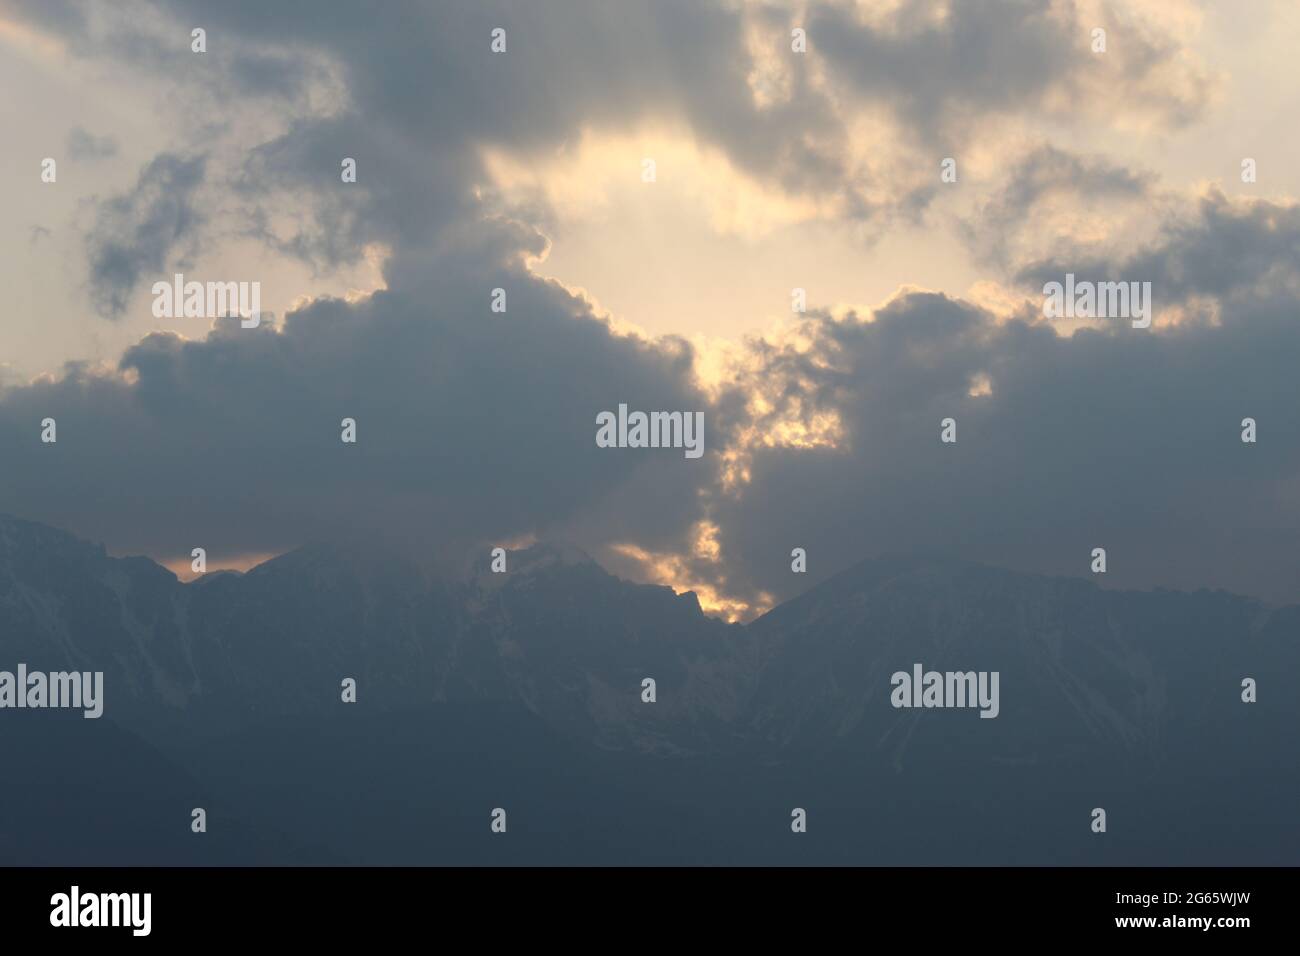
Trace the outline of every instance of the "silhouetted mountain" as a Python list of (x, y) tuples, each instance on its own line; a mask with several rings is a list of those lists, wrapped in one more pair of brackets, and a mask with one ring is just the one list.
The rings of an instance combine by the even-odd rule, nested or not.
[[(65, 534), (26, 521), (0, 521), (0, 603), (6, 649), (35, 668), (105, 670), (113, 717), (146, 733), (223, 733), (274, 715), (311, 714), (339, 704), (341, 679), (355, 677), (362, 701), (394, 710), (456, 700), (518, 702), (564, 729), (605, 746), (663, 749), (709, 745), (740, 706), (736, 688), (751, 680), (754, 662), (739, 629), (705, 617), (693, 595), (675, 595), (670, 588), (630, 584), (607, 574), (586, 556), (543, 545), (512, 555), (509, 574), (478, 573), (467, 582), (432, 581), (407, 562), (339, 547), (309, 546), (271, 560), (242, 575), (220, 574), (185, 583), (146, 558), (114, 558)], [(641, 680), (649, 676), (674, 688), (651, 710), (640, 702)]]
[[(1296, 608), (1273, 613), (1255, 601), (1220, 592), (1129, 592), (1105, 590), (1086, 580), (1026, 575), (958, 562), (901, 558), (866, 561), (763, 616), (746, 630), (764, 643), (780, 648), (767, 664), (751, 706), (759, 727), (774, 742), (803, 749), (852, 747), (881, 753), (895, 766), (933, 750), (947, 759), (967, 751), (1009, 763), (1074, 761), (1092, 753), (1125, 754), (1141, 761), (1157, 759), (1179, 742), (1198, 748), (1211, 736), (1230, 740), (1265, 715), (1296, 714), (1293, 695), (1269, 693), (1269, 705), (1242, 706), (1241, 679), (1294, 672), (1300, 661), (1300, 641), (1280, 622), (1296, 618)], [(890, 705), (890, 675), (918, 663), (942, 671), (1000, 671), (1001, 711), (996, 720), (976, 719), (975, 712), (895, 709)]]
[[(1300, 784), (1292, 736), (1300, 710), (1286, 678), (1300, 671), (1300, 607), (1275, 610), (1224, 592), (1110, 592), (1089, 581), (1027, 575), (951, 561), (910, 557), (865, 561), (743, 627), (705, 617), (694, 595), (619, 580), (574, 549), (540, 546), (510, 554), (508, 574), (479, 567), (464, 582), (434, 579), (404, 560), (354, 547), (308, 546), (240, 574), (212, 574), (187, 584), (145, 558), (121, 558), (42, 525), (0, 516), (0, 668), (104, 670), (105, 719), (90, 722), (62, 713), (1, 711), (6, 766), (42, 768), (11, 815), (0, 811), (0, 843), (19, 861), (163, 862), (341, 860), (353, 862), (1038, 862), (1283, 862), (1300, 847), (1300, 830), (1290, 817)], [(927, 670), (1000, 672), (999, 716), (981, 720), (977, 709), (891, 707), (891, 675), (919, 663)], [(103, 811), (139, 821), (132, 853), (113, 843), (90, 855), (67, 831), (68, 788), (97, 795), (106, 766), (130, 784)], [(203, 836), (189, 834), (189, 809), (204, 802), (222, 826)], [(509, 843), (488, 831), (489, 809), (511, 810)], [(795, 837), (788, 826), (793, 806), (809, 810), (809, 833)], [(1112, 816), (1106, 835), (1089, 831), (1089, 812), (1100, 805)], [(1241, 702), (1242, 678), (1259, 681), (1259, 702)], [(357, 679), (358, 703), (340, 701), (342, 678)], [(657, 702), (641, 701), (643, 678), (656, 680)]]

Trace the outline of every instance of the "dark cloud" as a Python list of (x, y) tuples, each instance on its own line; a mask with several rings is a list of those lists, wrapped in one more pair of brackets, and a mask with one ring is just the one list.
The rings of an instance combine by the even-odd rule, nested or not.
[(1021, 266), (1016, 279), (1031, 287), (1073, 272), (1079, 277), (1097, 280), (1151, 281), (1155, 306), (1181, 304), (1200, 296), (1233, 305), (1257, 299), (1263, 294), (1294, 297), (1300, 294), (1300, 206), (1260, 200), (1231, 200), (1219, 188), (1212, 188), (1194, 204), (1165, 220), (1155, 240), (1128, 255), (1101, 255), (1094, 249), (1073, 250)]
[[(846, 218), (883, 225), (895, 214), (913, 218), (924, 212), (937, 186), (897, 188), (854, 167), (848, 147), (857, 99), (887, 107), (928, 168), (936, 139), (954, 148), (980, 134), (979, 118), (1077, 95), (1099, 109), (1127, 110), (1136, 104), (1202, 102), (1206, 80), (1190, 65), (1186, 75), (1166, 69), (1181, 49), (1147, 29), (1115, 23), (1125, 41), (1100, 61), (1087, 50), (1087, 28), (1070, 7), (1008, 0), (978, 5), (956, 4), (939, 20), (930, 4), (905, 3), (885, 25), (867, 26), (846, 3), (819, 3), (808, 12), (809, 54), (791, 53), (791, 13), (774, 7), (705, 0), (577, 0), (543, 5), (494, 0), (471, 4), (390, 2), (381, 14), (353, 4), (173, 1), (99, 15), (97, 31), (78, 17), (41, 15), (43, 27), (63, 28), (81, 51), (126, 57), (209, 105), (228, 109), (241, 98), (280, 104), (292, 122), (282, 135), (253, 146), (248, 165), (233, 177), (268, 208), (253, 207), (253, 231), (277, 249), (328, 267), (357, 254), (366, 242), (426, 243), (442, 224), (462, 218), (484, 176), (478, 150), (500, 144), (522, 155), (542, 155), (573, 142), (584, 129), (618, 130), (652, 119), (682, 120), (701, 142), (723, 149), (735, 167), (788, 191), (834, 197)], [(786, 73), (783, 95), (760, 105), (750, 83), (766, 57)], [(313, 220), (298, 235), (284, 236), (264, 226), (287, 203)], [(325, 115), (310, 107), (311, 86), (338, 82), (338, 109)], [(350, 196), (339, 192), (337, 163), (344, 155), (356, 158), (364, 170)], [(1136, 93), (1102, 104), (1091, 85), (1099, 75)], [(188, 29), (200, 25), (208, 32), (209, 53), (188, 53)], [(497, 56), (489, 50), (489, 33), (497, 27), (507, 30), (508, 52)], [(1179, 111), (1153, 106), (1161, 119)]]
[(192, 248), (205, 217), (194, 198), (204, 179), (206, 161), (203, 156), (188, 158), (173, 154), (161, 154), (144, 167), (132, 191), (94, 203), (94, 221), (86, 236), (86, 252), (89, 265), (90, 294), (96, 311), (107, 318), (117, 318), (125, 311), (130, 297), (142, 279), (161, 276), (171, 254), (180, 248)]
[[(804, 169), (812, 133), (835, 137), (825, 105), (770, 116), (755, 110), (749, 90), (740, 11), (727, 5), (683, 0), (613, 4), (581, 0), (554, 6), (496, 2), (473, 4), (396, 4), (381, 18), (347, 6), (334, 17), (310, 17), (305, 24), (293, 5), (226, 4), (208, 12), (213, 31), (232, 31), (242, 36), (292, 36), (296, 44), (324, 55), (340, 69), (348, 100), (339, 114), (298, 119), (280, 136), (256, 147), (237, 177), (242, 190), (273, 206), (278, 196), (292, 196), (315, 220), (294, 237), (267, 236), (274, 246), (329, 266), (357, 254), (366, 242), (385, 242), (399, 254), (423, 254), (444, 228), (484, 214), (474, 190), (488, 184), (480, 153), (485, 146), (506, 146), (523, 155), (546, 153), (574, 141), (585, 128), (624, 129), (651, 118), (686, 118), (702, 139), (725, 147), (740, 167), (807, 185), (823, 182), (818, 169)], [(358, 183), (340, 189), (339, 162), (345, 155), (358, 161)], [(496, 56), (488, 46), (495, 27), (507, 30), (507, 53)], [(182, 19), (198, 17), (201, 6), (180, 5)]]
[[(1087, 575), (1092, 547), (1109, 549), (1108, 583), (1141, 586), (1218, 586), (1279, 601), (1297, 599), (1300, 577), (1291, 556), (1300, 545), (1300, 423), (1294, 414), (1300, 339), (1293, 295), (1274, 296), (1264, 287), (1251, 301), (1239, 300), (1221, 325), (1197, 324), (1154, 332), (1118, 326), (1063, 336), (1047, 325), (1008, 321), (942, 296), (910, 293), (867, 319), (811, 318), (803, 332), (815, 343), (809, 350), (767, 347), (750, 383), (774, 403), (770, 416), (735, 423), (771, 432), (777, 423), (836, 413), (844, 429), (838, 448), (753, 447), (749, 480), (735, 496), (717, 496), (710, 516), (720, 527), (725, 570), (732, 581), (785, 598), (807, 586), (789, 571), (791, 547), (808, 548), (811, 581), (818, 580), (866, 556), (901, 552), (951, 555), (1049, 573)], [(1241, 443), (1241, 421), (1248, 416), (1258, 421), (1259, 443)], [(940, 421), (956, 419), (958, 443), (940, 443)], [(701, 562), (696, 572), (707, 580), (711, 565)], [(971, 395), (983, 380), (992, 394)]]
[[(162, 78), (193, 101), (186, 114), (228, 113), (242, 101), (278, 110), (288, 126), (280, 136), (251, 145), (244, 169), (219, 171), (249, 200), (246, 229), (276, 250), (328, 269), (360, 256), (365, 244), (379, 241), (408, 253), (435, 241), (441, 227), (480, 215), (475, 190), (485, 184), (480, 148), (502, 145), (523, 156), (552, 154), (589, 129), (615, 131), (653, 119), (682, 120), (700, 142), (721, 148), (736, 167), (786, 191), (832, 197), (845, 218), (873, 225), (867, 239), (895, 217), (922, 216), (938, 186), (894, 185), (888, 174), (855, 168), (848, 130), (861, 99), (891, 110), (918, 161), (932, 167), (936, 140), (953, 149), (981, 135), (981, 117), (1070, 99), (1114, 112), (1148, 107), (1169, 123), (1202, 102), (1209, 83), (1178, 46), (1149, 27), (1113, 13), (1110, 27), (1124, 39), (1100, 60), (1087, 49), (1088, 29), (1072, 6), (1015, 0), (953, 5), (938, 19), (931, 3), (906, 2), (881, 24), (863, 24), (847, 2), (816, 3), (807, 14), (809, 54), (790, 52), (791, 11), (775, 6), (706, 0), (578, 0), (544, 5), (492, 0), (471, 4), (391, 2), (379, 13), (356, 4), (188, 0), (143, 2), (98, 10), (90, 22), (73, 10), (17, 10), (46, 29), (59, 30), (85, 55), (116, 56)], [(761, 105), (750, 84), (767, 59), (785, 73), (784, 95)], [(355, 187), (341, 191), (337, 164), (344, 155), (357, 159), (361, 172)], [(190, 54), (187, 35), (197, 25), (208, 31), (208, 54)], [(302, 224), (292, 235), (270, 227), (288, 208)], [(490, 32), (507, 30), (508, 53), (490, 52)], [(314, 86), (330, 92), (315, 99), (338, 104), (324, 114), (309, 93)], [(1104, 102), (1094, 85), (1129, 91)], [(109, 286), (109, 310), (120, 300)]]
[[(1216, 80), (1186, 56), (1182, 46), (1132, 18), (1119, 5), (1108, 5), (1104, 24), (1087, 21), (1073, 3), (1055, 4), (1031, 0), (997, 0), (946, 5), (940, 17), (933, 3), (917, 0), (902, 3), (881, 23), (862, 22), (852, 2), (813, 4), (808, 16), (810, 44), (830, 62), (835, 78), (862, 97), (888, 104), (922, 142), (951, 147), (978, 133), (982, 118), (1015, 112), (1066, 113), (1117, 116), (1136, 113), (1170, 127), (1183, 126), (1198, 116)], [(1106, 53), (1091, 52), (1091, 30), (1100, 25), (1109, 31)]]
[[(116, 372), (71, 366), (60, 377), (9, 390), (0, 404), (0, 445), (8, 449), (0, 511), (14, 511), (111, 542), (115, 549), (176, 556), (202, 545), (213, 555), (278, 550), (339, 535), (379, 537), (455, 563), (475, 543), (557, 531), (647, 467), (664, 493), (658, 510), (632, 514), (628, 526), (651, 535), (681, 530), (699, 510), (693, 490), (706, 476), (707, 463), (685, 460), (680, 450), (612, 451), (595, 447), (596, 415), (623, 402), (642, 409), (704, 409), (704, 400), (690, 384), (692, 353), (683, 343), (651, 345), (614, 335), (557, 285), (536, 281), (493, 254), (491, 235), (471, 251), (472, 236), (460, 236), (461, 260), (435, 263), (424, 279), (354, 304), (324, 299), (288, 316), (283, 329), (241, 329), (236, 320), (222, 321), (207, 338), (191, 342), (171, 334), (152, 334), (126, 353)], [(58, 443), (39, 442), (40, 421), (47, 416), (58, 421)], [(340, 421), (347, 416), (357, 421), (358, 443), (342, 443)], [(489, 312), (490, 291), (506, 288), (508, 312)]]

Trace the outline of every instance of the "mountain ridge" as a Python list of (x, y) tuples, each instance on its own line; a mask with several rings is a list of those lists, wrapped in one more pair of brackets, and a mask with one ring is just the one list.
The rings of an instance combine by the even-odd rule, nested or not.
[[(507, 574), (476, 573), (451, 581), (369, 553), (309, 545), (237, 575), (215, 573), (188, 584), (146, 558), (112, 558), (104, 548), (34, 523), (0, 519), (0, 671), (20, 661), (40, 670), (104, 670), (104, 720), (57, 712), (1, 711), (0, 761), (25, 768), (31, 793), (0, 795), (0, 855), (41, 863), (85, 861), (100, 809), (93, 778), (68, 789), (82, 763), (125, 775), (112, 800), (133, 829), (118, 841), (136, 859), (170, 864), (202, 859), (184, 838), (190, 806), (206, 806), (226, 842), (212, 852), (231, 860), (627, 862), (1077, 862), (1284, 861), (1300, 850), (1291, 816), (1300, 785), (1292, 735), (1300, 708), (1284, 677), (1299, 672), (1300, 606), (1277, 608), (1223, 592), (1114, 591), (1084, 579), (1031, 575), (925, 556), (873, 558), (852, 566), (744, 626), (707, 617), (692, 594), (623, 581), (574, 551), (509, 552)], [(996, 720), (968, 708), (894, 708), (890, 676), (917, 666), (938, 671), (999, 672), (1001, 700)], [(521, 842), (478, 844), (483, 808), (509, 804)], [(781, 840), (792, 805), (811, 808), (810, 842)], [(1099, 805), (1115, 815), (1114, 847), (1089, 832), (1086, 812)], [(1242, 678), (1259, 679), (1259, 702), (1242, 702)], [(356, 679), (357, 703), (341, 700), (342, 678)], [(104, 723), (121, 731), (86, 733), (79, 726)], [(25, 837), (8, 818), (45, 835)], [(136, 805), (131, 789), (155, 795)]]

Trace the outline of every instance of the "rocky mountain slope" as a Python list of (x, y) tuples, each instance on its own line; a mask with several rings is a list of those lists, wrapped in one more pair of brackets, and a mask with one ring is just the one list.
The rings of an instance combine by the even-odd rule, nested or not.
[[(307, 546), (240, 574), (216, 573), (187, 584), (146, 558), (116, 558), (57, 529), (0, 517), (0, 668), (105, 671), (105, 721), (70, 714), (0, 711), (0, 760), (29, 782), (0, 795), (0, 855), (25, 863), (128, 858), (141, 861), (568, 862), (1111, 862), (1288, 862), (1300, 848), (1293, 808), (1300, 795), (1299, 702), (1289, 689), (1300, 668), (1300, 607), (1274, 609), (1224, 592), (1112, 592), (1088, 580), (1041, 577), (940, 559), (905, 557), (866, 560), (742, 627), (704, 616), (694, 595), (621, 581), (572, 549), (542, 546), (511, 554), (507, 575), (480, 568), (466, 580), (438, 580), (383, 552), (333, 546)], [(973, 708), (898, 709), (891, 705), (891, 675), (920, 663), (926, 670), (999, 672), (999, 716), (983, 720)], [(508, 850), (482, 841), (485, 807), (508, 804), (526, 825)], [(197, 851), (186, 835), (190, 806), (211, 806), (220, 834)], [(804, 843), (788, 841), (790, 807), (807, 806), (819, 824)], [(1119, 833), (1095, 840), (1088, 814), (1105, 806)], [(130, 823), (112, 850), (101, 839), (108, 817)], [(340, 702), (342, 678), (357, 679), (358, 703)], [(1241, 681), (1255, 679), (1259, 702), (1243, 703)], [(656, 680), (656, 703), (641, 702), (643, 678)]]

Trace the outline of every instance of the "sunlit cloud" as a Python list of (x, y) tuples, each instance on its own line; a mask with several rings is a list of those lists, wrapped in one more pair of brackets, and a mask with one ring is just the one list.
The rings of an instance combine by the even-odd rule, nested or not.
[[(741, 599), (725, 593), (725, 576), (703, 581), (697, 573), (690, 557), (667, 552), (653, 552), (633, 543), (619, 543), (611, 546), (611, 551), (638, 564), (645, 581), (671, 587), (677, 594), (693, 590), (704, 613), (731, 621), (749, 620), (769, 610), (775, 602), (770, 594), (760, 592), (752, 599)], [(720, 564), (723, 556), (717, 539), (718, 527), (708, 522), (701, 522), (693, 530), (694, 541), (692, 551), (693, 559), (714, 565)]]

